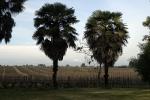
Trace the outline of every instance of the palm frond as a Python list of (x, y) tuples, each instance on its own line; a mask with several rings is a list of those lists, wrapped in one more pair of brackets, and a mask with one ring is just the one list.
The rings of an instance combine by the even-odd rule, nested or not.
[(7, 43), (10, 41), (12, 29), (15, 25), (15, 24), (14, 20), (9, 12), (6, 13), (6, 14), (0, 17), (0, 21), (1, 19), (0, 24), (0, 40), (1, 42), (4, 38), (6, 44)]
[(9, 42), (12, 36), (11, 33), (12, 33), (12, 29), (15, 25), (14, 19), (12, 17), (13, 14), (17, 14), (21, 12), (22, 10), (23, 12), (24, 7), (23, 5), (26, 0), (1, 0), (0, 3), (0, 42), (4, 39), (6, 44)]
[(105, 63), (106, 61), (110, 64), (115, 64), (113, 63), (117, 60), (118, 56), (122, 54), (122, 46), (127, 44), (127, 38), (129, 38), (127, 28), (125, 24), (123, 23), (121, 18), (122, 14), (123, 13), (118, 12), (114, 12), (104, 11), (96, 10), (98, 11), (93, 12), (92, 16), (90, 16), (87, 22), (86, 26), (86, 30), (84, 33), (84, 38), (86, 39), (90, 49), (93, 53), (94, 58), (100, 63)]
[(75, 28), (72, 27), (72, 25), (78, 22), (78, 21), (74, 15), (74, 9), (72, 8), (67, 8), (66, 5), (57, 2), (53, 4), (48, 4), (48, 3), (43, 6), (37, 11), (36, 12), (36, 18), (34, 18), (34, 26), (36, 27), (37, 31), (34, 33), (33, 38), (33, 39), (37, 40), (37, 44), (40, 44), (41, 46), (41, 50), (45, 52), (45, 53), (49, 58), (53, 60), (57, 59), (62, 60), (68, 47), (76, 47), (75, 40), (76, 42), (77, 38), (78, 32), (77, 34)]

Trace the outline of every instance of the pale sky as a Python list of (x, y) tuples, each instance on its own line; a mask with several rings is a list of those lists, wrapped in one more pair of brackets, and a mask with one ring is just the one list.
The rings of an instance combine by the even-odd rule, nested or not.
[[(119, 58), (115, 65), (128, 65), (129, 58), (136, 56), (134, 57), (136, 57), (139, 52), (138, 43), (141, 43), (144, 35), (149, 34), (149, 30), (147, 28), (143, 27), (142, 22), (147, 18), (145, 17), (150, 16), (150, 1), (148, 0), (28, 0), (25, 4), (25, 11), (16, 16), (14, 16), (16, 24), (16, 26), (13, 30), (11, 42), (7, 45), (3, 43), (0, 44), (0, 64), (14, 65), (33, 64), (44, 64), (51, 65), (52, 63), (50, 59), (42, 52), (40, 51), (38, 46), (36, 46), (35, 42), (36, 41), (32, 39), (33, 32), (34, 34), (35, 29), (33, 25), (33, 18), (35, 18), (35, 11), (39, 9), (43, 4), (48, 3), (60, 2), (67, 5), (69, 7), (73, 7), (75, 10), (75, 14), (77, 18), (77, 19), (81, 21), (74, 26), (79, 34), (78, 38), (82, 40), (83, 33), (85, 30), (85, 24), (87, 20), (91, 15), (93, 11), (98, 10), (106, 11), (107, 10), (117, 12), (122, 12), (123, 14), (122, 18), (124, 23), (126, 23), (126, 24), (128, 28), (130, 38), (128, 39), (128, 43), (126, 47), (123, 48), (123, 54)], [(58, 64), (61, 65), (67, 65), (65, 64), (74, 65), (81, 65), (81, 63), (86, 63), (85, 56), (84, 54), (80, 54), (70, 49), (68, 49), (63, 61)]]

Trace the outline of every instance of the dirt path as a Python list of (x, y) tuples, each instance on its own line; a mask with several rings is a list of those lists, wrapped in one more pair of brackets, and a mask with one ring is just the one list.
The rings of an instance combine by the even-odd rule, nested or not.
[(13, 67), (17, 73), (23, 76), (28, 76), (28, 74), (21, 72), (17, 67)]
[(35, 74), (36, 75), (44, 76), (49, 77), (49, 75), (45, 73), (40, 72), (39, 70), (35, 68), (35, 69), (30, 68), (26, 69), (31, 73)]

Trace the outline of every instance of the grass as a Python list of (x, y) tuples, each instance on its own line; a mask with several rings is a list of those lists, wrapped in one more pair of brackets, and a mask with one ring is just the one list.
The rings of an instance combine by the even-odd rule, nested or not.
[(0, 100), (121, 100), (149, 100), (150, 98), (150, 89), (100, 89), (86, 88), (84, 89), (60, 89), (56, 90), (44, 89), (0, 89)]
[[(27, 75), (36, 77), (40, 78), (38, 77), (46, 77), (44, 78), (52, 77), (52, 67), (34, 67), (30, 66), (32, 67), (15, 66), (9, 66), (5, 67), (0, 67), (0, 75), (1, 77), (3, 72), (5, 77), (10, 76), (14, 77), (19, 76), (27, 76)], [(98, 69), (97, 68), (89, 67), (85, 68), (73, 67), (59, 67), (58, 74), (57, 76), (61, 78), (66, 79), (69, 77), (73, 78), (74, 79), (80, 78), (81, 77), (85, 78), (90, 77), (97, 77), (98, 71)], [(136, 73), (134, 69), (130, 68), (109, 68), (109, 75), (110, 77), (114, 77), (114, 78), (119, 76), (120, 77), (128, 78), (128, 77), (136, 79), (139, 78), (138, 74)], [(101, 77), (103, 77), (104, 73), (104, 71), (102, 68)], [(4, 71), (5, 69), (5, 73)]]

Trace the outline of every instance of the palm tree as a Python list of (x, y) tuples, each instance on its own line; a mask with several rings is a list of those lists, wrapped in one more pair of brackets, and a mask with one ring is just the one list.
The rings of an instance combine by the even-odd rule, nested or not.
[(68, 47), (72, 47), (75, 48), (76, 46), (75, 42), (77, 39), (76, 35), (78, 35), (76, 32), (75, 28), (72, 27), (72, 25), (78, 22), (78, 21), (74, 15), (74, 11), (75, 12), (73, 8), (67, 8), (66, 5), (64, 5), (60, 3), (55, 3), (53, 4), (46, 4), (36, 12), (36, 16), (37, 16), (34, 20), (34, 25), (36, 28), (37, 29), (33, 36), (33, 39), (37, 40), (37, 45), (39, 45), (41, 46), (41, 50), (51, 59), (53, 60), (53, 77), (52, 75), (53, 83), (54, 87), (56, 88), (58, 87), (56, 77), (57, 79), (58, 61), (59, 61), (63, 60), (63, 56), (64, 56)]
[(122, 46), (126, 44), (127, 42), (128, 34), (127, 29), (124, 23), (123, 23), (121, 18), (122, 14), (118, 12), (114, 12), (104, 11), (96, 10), (98, 11), (93, 12), (92, 16), (89, 18), (86, 24), (86, 30), (84, 34), (84, 37), (87, 41), (87, 43), (89, 46), (90, 51), (92, 51), (93, 55), (92, 55), (97, 62), (101, 65), (101, 63), (104, 67), (105, 76), (104, 74), (105, 83), (105, 86), (109, 85), (108, 84), (108, 68), (111, 66), (113, 66), (118, 57), (122, 52)]
[(143, 25), (149, 28), (150, 30), (150, 16), (149, 16), (145, 19), (147, 20), (143, 22)]
[(1, 0), (0, 3), (0, 41), (1, 43), (4, 38), (6, 44), (10, 41), (12, 30), (12, 29), (15, 25), (14, 18), (13, 20), (12, 15), (15, 15), (23, 11), (24, 7), (23, 5), (26, 0)]
[[(148, 27), (150, 30), (150, 17), (149, 15), (143, 23), (143, 26)], [(150, 35), (145, 35), (143, 39), (144, 40), (149, 40), (150, 42)]]

